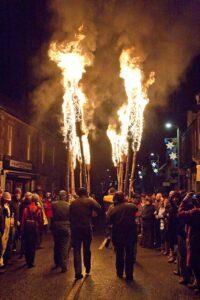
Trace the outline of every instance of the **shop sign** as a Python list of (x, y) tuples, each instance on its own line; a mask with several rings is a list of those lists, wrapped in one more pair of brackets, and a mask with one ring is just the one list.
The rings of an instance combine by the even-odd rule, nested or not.
[(23, 162), (18, 161), (14, 160), (11, 159), (9, 162), (10, 167), (20, 169), (28, 170), (32, 170), (32, 165), (31, 163)]

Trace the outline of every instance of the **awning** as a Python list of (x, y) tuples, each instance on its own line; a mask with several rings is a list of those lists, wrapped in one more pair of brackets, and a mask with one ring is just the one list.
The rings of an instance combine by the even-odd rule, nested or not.
[(39, 174), (33, 173), (23, 172), (19, 171), (7, 170), (3, 170), (3, 174), (10, 177), (10, 178), (14, 177), (12, 178), (25, 179), (35, 179), (39, 177)]

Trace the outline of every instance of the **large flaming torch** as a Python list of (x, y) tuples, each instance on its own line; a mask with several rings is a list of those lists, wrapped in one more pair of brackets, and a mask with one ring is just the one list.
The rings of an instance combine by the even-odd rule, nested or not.
[(83, 186), (87, 188), (87, 180), (85, 160), (84, 149), (83, 143), (82, 139), (84, 135), (84, 123), (83, 106), (86, 100), (86, 98), (81, 89), (79, 83), (85, 70), (85, 66), (90, 65), (92, 61), (82, 52), (81, 41), (86, 37), (79, 33), (76, 37), (75, 41), (73, 41), (68, 43), (64, 42), (60, 44), (53, 42), (50, 46), (49, 52), (48, 53), (51, 60), (55, 62), (62, 71), (63, 77), (62, 85), (63, 85), (65, 91), (64, 96), (64, 100), (62, 108), (63, 110), (64, 122), (63, 133), (65, 141), (67, 145), (67, 152), (71, 154), (71, 158), (68, 158), (69, 163), (71, 171), (71, 192), (74, 192), (75, 187), (74, 186), (74, 172), (77, 149), (77, 136), (78, 136), (80, 147), (82, 167), (82, 178)]
[[(154, 81), (154, 73), (152, 72), (148, 81), (144, 85), (143, 80), (143, 73), (140, 67), (141, 61), (139, 57), (133, 56), (134, 50), (132, 47), (132, 49), (124, 50), (120, 56), (120, 60), (121, 70), (120, 77), (124, 79), (126, 93), (128, 98), (127, 112), (128, 122), (128, 127), (127, 136), (129, 143), (132, 147), (133, 153), (132, 167), (129, 188), (129, 195), (134, 190), (134, 186), (133, 186), (135, 170), (137, 153), (140, 148), (143, 129), (143, 113), (145, 108), (149, 101), (147, 94), (147, 89)], [(129, 157), (127, 163), (126, 169), (128, 169), (127, 174), (129, 171)], [(127, 156), (130, 157), (130, 150)]]

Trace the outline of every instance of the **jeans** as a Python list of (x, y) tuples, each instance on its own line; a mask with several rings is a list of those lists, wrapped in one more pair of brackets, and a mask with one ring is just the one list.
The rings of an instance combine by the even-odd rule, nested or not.
[(83, 259), (85, 268), (87, 273), (91, 272), (90, 271), (91, 265), (91, 253), (90, 249), (91, 241), (92, 239), (90, 235), (87, 237), (79, 238), (73, 237), (72, 238), (72, 244), (74, 257), (74, 261), (75, 275), (80, 274), (82, 274), (82, 265), (81, 248), (83, 244)]

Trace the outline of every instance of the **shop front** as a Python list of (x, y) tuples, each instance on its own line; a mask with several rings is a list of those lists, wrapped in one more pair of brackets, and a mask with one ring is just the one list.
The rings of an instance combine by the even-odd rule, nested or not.
[(2, 166), (1, 173), (1, 180), (0, 184), (3, 189), (13, 194), (16, 187), (17, 188), (21, 188), (22, 192), (23, 193), (34, 190), (36, 185), (36, 181), (38, 177), (37, 173), (33, 173), (33, 168), (32, 163), (28, 162), (19, 161), (6, 156), (6, 157), (3, 158)]

